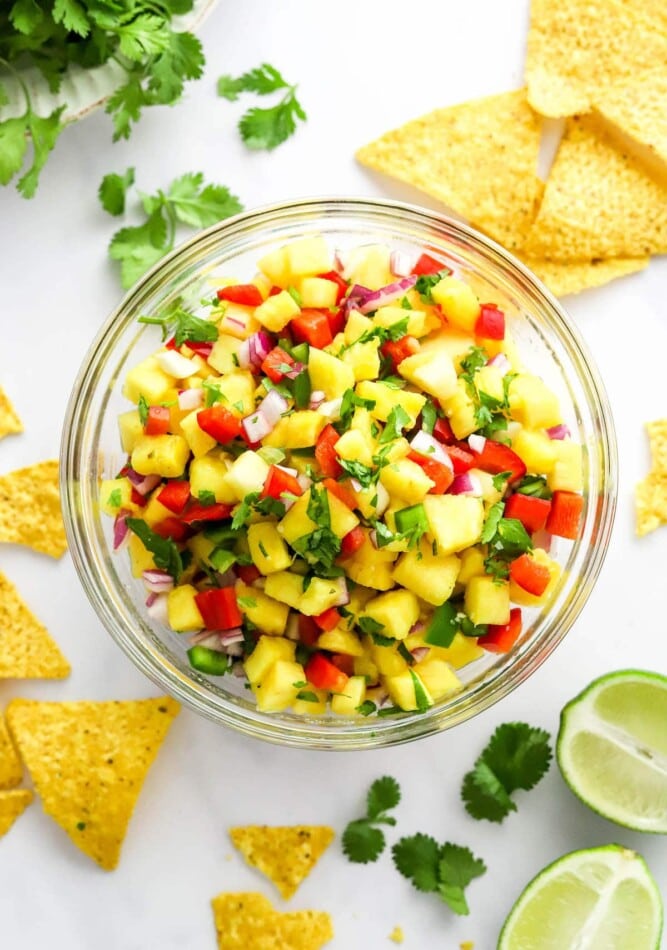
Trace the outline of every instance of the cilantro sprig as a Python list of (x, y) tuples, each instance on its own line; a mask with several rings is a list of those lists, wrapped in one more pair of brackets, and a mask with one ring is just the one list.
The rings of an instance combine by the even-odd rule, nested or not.
[[(165, 340), (172, 335), (177, 348), (187, 341), (198, 342), (212, 342), (218, 339), (218, 330), (216, 324), (198, 317), (189, 310), (183, 307), (180, 298), (171, 304), (160, 314), (152, 317), (140, 316), (137, 321), (144, 324), (159, 326), (162, 331), (162, 339)], [(205, 387), (208, 381), (204, 380), (204, 387), (207, 393), (207, 406), (213, 403), (208, 401), (209, 390)], [(209, 388), (216, 390), (219, 398), (221, 392), (209, 382)]]
[(496, 730), (475, 763), (474, 768), (464, 776), (461, 793), (467, 811), (474, 818), (500, 823), (512, 811), (516, 811), (516, 805), (510, 796), (518, 789), (531, 790), (548, 771), (552, 758), (552, 752), (549, 742), (550, 736), (545, 730), (520, 722), (501, 724)]
[(144, 546), (152, 555), (156, 567), (165, 571), (173, 577), (177, 583), (185, 565), (181, 553), (172, 539), (163, 538), (151, 529), (143, 519), (127, 517), (125, 522), (128, 529), (138, 536)]
[(274, 106), (267, 108), (254, 107), (245, 112), (239, 122), (239, 131), (244, 142), (249, 149), (258, 150), (271, 150), (275, 148), (296, 132), (297, 121), (305, 121), (307, 116), (296, 96), (298, 86), (289, 84), (275, 67), (265, 63), (260, 66), (247, 72), (236, 78), (226, 75), (219, 78), (217, 87), (219, 95), (229, 101), (236, 101), (241, 93), (247, 92), (263, 96), (283, 90), (283, 95)]
[(333, 567), (336, 556), (340, 553), (341, 545), (341, 539), (331, 530), (331, 518), (327, 492), (313, 484), (310, 490), (310, 495), (307, 506), (307, 515), (317, 526), (312, 532), (295, 539), (291, 543), (294, 550), (299, 554), (313, 567), (321, 572), (329, 572)]
[(503, 501), (495, 503), (489, 508), (480, 539), (482, 543), (488, 544), (488, 555), (484, 563), (485, 571), (499, 580), (507, 579), (509, 573), (509, 565), (512, 560), (533, 548), (533, 543), (521, 521), (513, 518), (505, 518), (503, 514), (505, 506)]
[(468, 848), (448, 842), (440, 845), (433, 837), (420, 833), (400, 839), (393, 847), (392, 853), (396, 869), (412, 883), (417, 890), (427, 893), (434, 893), (458, 915), (469, 915), (469, 910), (465, 890), (471, 881), (485, 873), (486, 867), (483, 861), (475, 856)]
[(375, 862), (383, 851), (386, 844), (384, 835), (379, 825), (395, 826), (396, 819), (386, 813), (398, 805), (401, 799), (400, 787), (395, 779), (389, 776), (384, 776), (374, 781), (367, 792), (366, 816), (350, 822), (345, 829), (342, 836), (343, 851), (352, 863), (366, 863)]

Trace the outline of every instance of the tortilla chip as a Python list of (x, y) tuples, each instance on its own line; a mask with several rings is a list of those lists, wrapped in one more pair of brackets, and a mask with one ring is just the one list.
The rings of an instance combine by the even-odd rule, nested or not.
[(667, 475), (667, 419), (661, 419), (645, 424), (649, 438), (652, 463), (652, 472), (662, 475)]
[(635, 487), (636, 515), (637, 521), (636, 532), (638, 536), (643, 536), (651, 532), (667, 522), (667, 474), (652, 472)]
[(229, 833), (233, 843), (250, 865), (257, 868), (273, 882), (284, 899), (290, 899), (311, 871), (334, 837), (334, 830), (325, 826), (248, 826), (231, 828)]
[(656, 28), (667, 34), (667, 6), (663, 0), (623, 0), (624, 4), (638, 14), (650, 20)]
[(534, 217), (543, 186), (536, 174), (542, 121), (527, 105), (525, 90), (521, 89), (438, 110), (408, 123), (360, 149), (355, 155), (362, 164), (408, 183), (441, 201), (510, 249), (520, 246)]
[(318, 950), (334, 937), (331, 919), (328, 913), (309, 910), (289, 913), (278, 913), (263, 895), (256, 893), (222, 893), (213, 899), (212, 903), (219, 950)]
[(9, 434), (19, 433), (24, 431), (22, 423), (2, 387), (0, 387), (0, 439)]
[(650, 257), (630, 258), (614, 258), (603, 260), (565, 262), (549, 261), (544, 259), (524, 257), (523, 261), (556, 296), (564, 296), (602, 285), (620, 277), (643, 270), (649, 263)]
[(0, 837), (4, 836), (11, 828), (17, 819), (23, 813), (25, 809), (32, 801), (34, 796), (32, 791), (28, 789), (15, 789), (10, 791), (4, 791), (0, 792)]
[(12, 788), (20, 784), (22, 777), (22, 766), (8, 731), (3, 717), (0, 715), (0, 789), (7, 789)]
[(78, 847), (107, 871), (116, 867), (128, 824), (147, 773), (180, 707), (173, 699), (163, 697), (149, 700), (101, 702), (69, 702), (59, 703), (17, 699), (8, 704), (6, 715), (11, 733), (43, 804), (44, 810), (63, 828)]
[(530, 106), (543, 115), (556, 118), (589, 112), (604, 93), (613, 86), (630, 82), (638, 75), (657, 66), (667, 67), (667, 36), (655, 28), (655, 24), (621, 0), (532, 0), (525, 72)]
[(667, 251), (667, 189), (656, 182), (637, 160), (620, 152), (594, 116), (570, 119), (548, 180), (541, 206), (523, 249), (526, 256), (565, 261), (618, 257), (638, 257)]
[(60, 506), (58, 483), (58, 462), (54, 460), (43, 462), (0, 476), (0, 542), (21, 544), (55, 558), (61, 557), (67, 546)]
[(12, 583), (0, 572), (0, 679), (9, 678), (38, 678), (59, 679), (67, 677), (71, 671), (70, 665), (47, 630), (35, 617), (21, 598)]

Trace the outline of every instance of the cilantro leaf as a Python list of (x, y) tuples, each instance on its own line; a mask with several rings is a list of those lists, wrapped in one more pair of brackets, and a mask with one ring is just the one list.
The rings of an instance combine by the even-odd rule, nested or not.
[(11, 118), (0, 123), (0, 184), (6, 185), (22, 167), (28, 143), (27, 135), (28, 129), (27, 116)]
[(422, 427), (428, 434), (432, 434), (438, 417), (437, 410), (433, 402), (428, 398), (421, 411)]
[(367, 817), (370, 819), (375, 819), (387, 810), (397, 807), (401, 799), (401, 794), (398, 782), (392, 776), (383, 776), (373, 782), (369, 789), (367, 796)]
[(438, 866), (439, 882), (437, 890), (440, 897), (454, 912), (460, 915), (469, 915), (469, 907), (465, 896), (464, 889), (473, 879), (485, 873), (486, 867), (483, 861), (474, 857), (471, 851), (467, 848), (449, 843), (445, 843), (442, 848), (440, 861)]
[(137, 410), (141, 424), (141, 425), (145, 427), (148, 419), (149, 404), (143, 394), (140, 394), (137, 404)]
[(367, 717), (371, 715), (375, 712), (377, 707), (375, 703), (369, 700), (365, 700), (357, 707), (355, 711), (362, 716)]
[(149, 104), (158, 103), (167, 104), (176, 102), (182, 94), (185, 80), (199, 79), (203, 73), (205, 62), (202, 46), (198, 38), (189, 32), (178, 32), (170, 31), (167, 35), (167, 41), (164, 47), (151, 63), (148, 70), (149, 79), (148, 88), (150, 95)]
[(355, 393), (353, 389), (347, 389), (343, 394), (339, 412), (340, 418), (336, 425), (337, 430), (341, 433), (345, 432), (349, 427), (356, 407), (363, 408), (370, 410), (374, 409), (376, 404), (375, 400), (366, 399), (359, 396)]
[(475, 857), (468, 848), (448, 842), (440, 845), (430, 836), (419, 833), (412, 836), (400, 839), (392, 850), (395, 866), (402, 875), (409, 879), (415, 888), (423, 892), (436, 893), (456, 914), (467, 915), (469, 910), (464, 890), (473, 879), (485, 873), (486, 867), (483, 861)]
[(377, 474), (373, 469), (361, 462), (354, 460), (350, 460), (339, 458), (338, 461), (341, 467), (345, 471), (359, 482), (363, 488), (370, 487), (377, 479)]
[(480, 540), (485, 544), (491, 541), (497, 531), (498, 525), (502, 517), (504, 510), (504, 502), (496, 502), (489, 508), (483, 528)]
[(409, 319), (406, 315), (406, 317), (387, 326), (375, 325), (364, 332), (354, 343), (361, 344), (376, 340), (381, 344), (390, 341), (397, 341), (407, 334)]
[(493, 486), (496, 491), (504, 492), (509, 479), (512, 475), (512, 471), (504, 471), (492, 476), (492, 482)]
[(501, 822), (516, 806), (509, 796), (518, 789), (530, 790), (537, 784), (550, 767), (552, 752), (549, 742), (549, 735), (545, 730), (520, 722), (499, 725), (476, 761), (474, 768), (464, 776), (462, 795), (467, 810), (475, 818)]
[(166, 199), (172, 206), (178, 220), (195, 228), (206, 228), (242, 210), (241, 202), (225, 187), (214, 185), (203, 186), (204, 179), (202, 173), (188, 173), (173, 181), (168, 190)]
[(540, 475), (525, 475), (515, 487), (515, 491), (522, 494), (543, 499), (550, 500), (552, 496), (552, 492), (548, 485), (545, 477)]
[(143, 519), (127, 517), (125, 522), (129, 530), (138, 536), (147, 550), (153, 555), (153, 559), (157, 568), (164, 570), (172, 576), (177, 583), (184, 568), (182, 556), (173, 540), (163, 538), (151, 529)]
[(240, 503), (235, 512), (231, 524), (232, 530), (237, 530), (243, 526), (251, 515), (253, 503), (259, 499), (259, 492), (253, 492), (247, 494)]
[(392, 847), (392, 854), (395, 866), (404, 877), (408, 878), (416, 889), (425, 892), (434, 892), (438, 885), (438, 864), (440, 849), (435, 839), (422, 833), (418, 833), (412, 836), (402, 838)]
[(432, 306), (435, 302), (432, 296), (432, 290), (444, 277), (449, 276), (452, 272), (450, 268), (444, 267), (442, 270), (434, 274), (428, 274), (419, 276), (415, 284), (415, 289), (420, 295), (421, 301)]
[(236, 101), (241, 92), (250, 92), (259, 95), (265, 95), (284, 89), (286, 94), (273, 106), (268, 108), (255, 107), (248, 110), (241, 118), (239, 125), (240, 134), (247, 147), (254, 150), (262, 149), (271, 150), (281, 144), (296, 131), (297, 121), (305, 121), (307, 117), (296, 96), (297, 86), (289, 84), (276, 69), (266, 63), (236, 78), (226, 75), (218, 79), (218, 94), (230, 101)]
[(391, 409), (386, 422), (385, 427), (378, 441), (381, 445), (401, 437), (403, 429), (411, 424), (411, 418), (402, 406), (398, 405)]
[(19, 180), (17, 187), (20, 193), (26, 198), (33, 197), (37, 189), (40, 173), (61, 132), (65, 128), (60, 118), (65, 108), (64, 104), (48, 116), (44, 117), (37, 116), (32, 110), (28, 110), (27, 127), (32, 141), (33, 159), (31, 167)]
[(90, 22), (82, 5), (76, 0), (55, 0), (53, 7), (52, 16), (55, 23), (62, 23), (66, 30), (76, 33), (80, 36), (85, 38), (90, 33)]
[(98, 191), (98, 196), (103, 208), (110, 214), (116, 216), (121, 215), (125, 210), (127, 190), (133, 185), (135, 178), (134, 168), (128, 168), (123, 176), (116, 173), (110, 173), (104, 176)]
[(235, 102), (241, 92), (253, 92), (259, 95), (265, 95), (283, 88), (288, 88), (288, 84), (277, 69), (268, 64), (264, 63), (235, 79), (228, 75), (220, 77), (218, 81), (218, 95)]
[[(373, 782), (367, 794), (367, 813), (365, 817), (350, 822), (343, 832), (342, 841), (343, 850), (349, 860), (355, 863), (367, 863), (376, 861), (386, 846), (383, 831), (375, 826), (379, 824), (395, 825), (395, 819), (386, 813), (398, 805), (401, 797), (399, 785), (393, 777), (385, 776)], [(367, 715), (368, 711), (361, 714)]]
[[(357, 619), (356, 624), (362, 632), (374, 637), (380, 635), (380, 631), (384, 629), (384, 625), (370, 616), (361, 616)], [(381, 637), (379, 642), (382, 646), (381, 640), (387, 640), (391, 638)], [(392, 638), (391, 642), (394, 642)]]

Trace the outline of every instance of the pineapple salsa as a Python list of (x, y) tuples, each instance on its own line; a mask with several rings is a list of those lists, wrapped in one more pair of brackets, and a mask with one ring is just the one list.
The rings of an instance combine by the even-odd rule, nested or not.
[(376, 244), (333, 255), (322, 237), (297, 240), (264, 256), (250, 284), (219, 280), (214, 300), (200, 316), (175, 303), (163, 313), (140, 320), (163, 328), (163, 346), (128, 372), (122, 392), (135, 406), (120, 416), (120, 436), (128, 461), (117, 477), (101, 484), (101, 508), (114, 518), (114, 547), (128, 547), (133, 575), (145, 582), (148, 614), (188, 638), (190, 665), (207, 676), (243, 676), (260, 710), (352, 716), (423, 710), (462, 687), (456, 671), (489, 651), (509, 652), (522, 632), (522, 607), (543, 604), (557, 583), (559, 566), (548, 554), (550, 535), (576, 539), (583, 506), (581, 446), (571, 439), (555, 395), (540, 378), (521, 365), (501, 308), (478, 300), (470, 285), (426, 253), (412, 257)]

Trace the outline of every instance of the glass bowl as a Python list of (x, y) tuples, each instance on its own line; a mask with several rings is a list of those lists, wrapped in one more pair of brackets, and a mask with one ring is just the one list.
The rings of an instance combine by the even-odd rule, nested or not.
[[(326, 749), (358, 749), (387, 746), (429, 735), (461, 723), (507, 695), (541, 665), (568, 632), (590, 594), (605, 557), (615, 513), (617, 472), (616, 444), (609, 402), (590, 355), (559, 303), (522, 264), (488, 238), (440, 214), (396, 202), (329, 197), (282, 204), (236, 216), (202, 232), (160, 262), (134, 288), (109, 317), (88, 352), (73, 389), (65, 420), (61, 456), (61, 493), (71, 554), (87, 595), (106, 628), (139, 669), (170, 694), (204, 716), (252, 736), (292, 746)], [(465, 688), (422, 713), (407, 713), (385, 718), (302, 717), (289, 713), (259, 713), (241, 679), (229, 675), (210, 679), (190, 668), (186, 654), (189, 639), (155, 622), (146, 614), (144, 585), (131, 576), (127, 553), (112, 551), (112, 520), (99, 512), (99, 479), (113, 477), (125, 462), (117, 429), (117, 416), (129, 406), (120, 393), (126, 370), (160, 346), (159, 329), (136, 322), (139, 316), (157, 311), (178, 296), (195, 309), (203, 298), (211, 299), (211, 278), (233, 275), (242, 281), (254, 275), (259, 257), (293, 238), (321, 232), (332, 248), (343, 249), (368, 243), (383, 243), (400, 250), (423, 249), (444, 259), (473, 284), (480, 297), (498, 303), (510, 316), (510, 325), (523, 360), (558, 394), (573, 437), (584, 445), (584, 507), (582, 535), (575, 543), (554, 538), (551, 553), (564, 569), (550, 602), (542, 608), (524, 610), (524, 633), (508, 655), (488, 654), (459, 671)]]

